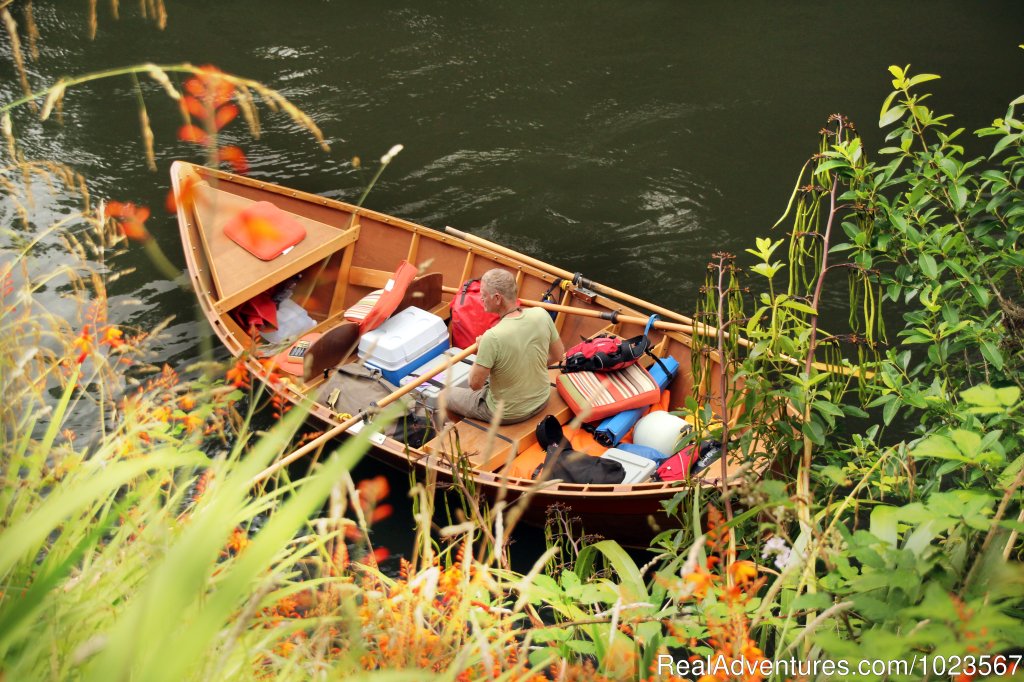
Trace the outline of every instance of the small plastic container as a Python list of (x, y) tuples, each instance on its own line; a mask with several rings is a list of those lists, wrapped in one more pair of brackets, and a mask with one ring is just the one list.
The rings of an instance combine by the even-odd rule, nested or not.
[(639, 455), (616, 448), (611, 448), (601, 455), (602, 458), (618, 461), (625, 470), (625, 477), (622, 483), (629, 484), (642, 483), (651, 479), (657, 467), (655, 462)]
[[(444, 387), (469, 387), (469, 373), (476, 356), (471, 355), (448, 369), (436, 375), (414, 390), (430, 409), (436, 409), (439, 394)], [(400, 384), (403, 386), (419, 378), (425, 372), (462, 351), (458, 348), (450, 348), (434, 359), (425, 363), (407, 376), (402, 378)]]
[(358, 356), (370, 366), (380, 369), (385, 379), (398, 386), (401, 379), (442, 353), (449, 347), (448, 330), (442, 318), (415, 307), (409, 307), (391, 317), (378, 327), (362, 336), (358, 345)]

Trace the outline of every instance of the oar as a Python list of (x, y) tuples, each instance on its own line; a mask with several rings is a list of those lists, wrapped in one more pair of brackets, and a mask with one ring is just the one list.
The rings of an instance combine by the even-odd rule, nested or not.
[[(621, 315), (614, 311), (603, 311), (521, 299), (520, 304), (524, 306), (541, 308), (550, 311), (608, 320), (614, 324), (620, 322), (644, 325), (648, 323), (648, 318), (626, 315)], [(674, 331), (693, 335), (697, 333), (703, 336), (716, 337), (718, 332), (716, 328), (701, 324), (695, 333), (694, 326), (665, 322), (657, 319), (653, 324), (654, 328), (666, 331)], [(812, 366), (820, 371), (835, 372), (846, 375), (855, 376), (862, 370), (855, 368), (835, 367), (816, 361)], [(802, 366), (803, 362), (784, 354), (777, 354), (776, 357), (795, 366)], [(737, 340), (740, 345), (748, 348), (754, 346), (750, 341), (742, 337), (736, 336)], [(867, 370), (864, 376), (869, 379), (874, 376), (874, 372)], [(725, 338), (730, 338), (730, 333), (724, 332)]]
[(644, 308), (658, 314), (664, 318), (669, 318), (687, 324), (695, 324), (692, 319), (675, 311), (655, 305), (633, 296), (605, 286), (591, 280), (580, 277), (579, 282), (575, 282), (576, 275), (574, 274), (495, 243), (448, 226), (444, 229), (449, 234), (497, 253), (508, 256), (533, 267), (574, 283), (582, 287), (629, 304)]
[[(580, 278), (579, 285), (601, 294), (684, 323), (677, 329), (665, 326), (670, 323), (655, 322), (655, 328), (717, 338), (718, 328), (702, 323), (696, 323), (690, 318), (677, 312), (661, 307), (587, 279)], [(573, 281), (577, 275), (484, 239), (447, 226), (446, 232), (461, 239), (515, 259), (538, 269), (566, 280)], [(520, 301), (524, 305), (542, 307), (551, 311), (577, 314), (611, 320), (614, 313), (590, 310), (529, 301)], [(812, 366), (821, 371), (837, 372), (844, 375), (857, 376), (860, 369), (834, 368), (824, 363), (816, 362)], [(777, 354), (776, 357), (794, 366), (802, 366), (804, 362), (784, 354)], [(618, 321), (646, 324), (646, 318), (619, 316)], [(742, 337), (737, 337), (738, 344), (750, 348), (753, 344)], [(874, 376), (874, 372), (867, 371), (864, 376), (868, 378)], [(730, 338), (730, 333), (724, 332), (725, 338)]]
[[(368, 410), (363, 410), (359, 412), (273, 464), (252, 479), (251, 485), (255, 485), (261, 482), (279, 470), (316, 449), (331, 439), (343, 433), (360, 421), (368, 414)], [(415, 380), (403, 386), (377, 402), (377, 407), (382, 408), (394, 402), (409, 393), (414, 389), (474, 353), (478, 347), (476, 342), (446, 361), (433, 367)]]

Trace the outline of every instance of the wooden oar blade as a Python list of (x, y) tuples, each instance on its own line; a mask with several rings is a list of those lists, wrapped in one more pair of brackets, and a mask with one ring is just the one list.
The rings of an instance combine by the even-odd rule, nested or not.
[(397, 312), (411, 306), (430, 311), (441, 302), (443, 282), (443, 273), (428, 273), (418, 277), (410, 284), (396, 310)]
[(357, 323), (345, 322), (340, 325), (324, 333), (307, 351), (304, 358), (303, 377), (307, 382), (321, 373), (346, 361), (351, 355), (357, 346), (359, 338), (359, 327)]

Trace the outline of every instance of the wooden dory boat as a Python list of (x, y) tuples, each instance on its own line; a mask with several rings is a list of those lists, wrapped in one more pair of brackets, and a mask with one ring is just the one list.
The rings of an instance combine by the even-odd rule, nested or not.
[[(178, 217), (190, 278), (212, 328), (233, 356), (246, 357), (249, 371), (266, 382), (267, 370), (247, 353), (254, 342), (231, 314), (253, 298), (300, 274), (305, 274), (291, 299), (300, 301), (320, 332), (331, 329), (343, 322), (342, 313), (369, 292), (385, 285), (401, 260), (430, 264), (428, 270), (442, 273), (445, 294), (431, 312), (447, 319), (452, 292), (463, 282), (497, 266), (516, 273), (522, 301), (539, 301), (557, 280), (572, 276), (545, 263), (474, 237), (441, 232), (346, 203), (183, 162), (172, 165), (172, 181), (178, 201)], [(534, 492), (529, 506), (535, 521), (551, 503), (563, 503), (584, 519), (585, 530), (613, 537), (639, 537), (651, 526), (648, 517), (665, 524), (661, 503), (679, 493), (679, 483), (648, 482), (634, 485), (587, 485), (558, 483)], [(536, 419), (499, 429), (498, 450), (484, 453), (485, 429), (461, 429), (461, 453), (468, 458), (469, 474), (480, 489), (492, 496), (504, 487), (505, 499), (512, 500), (537, 487), (533, 481), (506, 476), (511, 447), (520, 452), (536, 442)], [(304, 226), (307, 236), (291, 250), (269, 261), (259, 260), (224, 235), (223, 225), (242, 209), (260, 201), (272, 203)], [(688, 318), (586, 280), (554, 290), (561, 304), (596, 315), (613, 313), (644, 318), (653, 312), (674, 323), (688, 322)], [(403, 469), (413, 466), (421, 476), (432, 468), (441, 480), (452, 480), (451, 455), (437, 437), (416, 449), (388, 437), (378, 444), (373, 455)], [(657, 355), (675, 357), (681, 368), (668, 388), (673, 409), (695, 394), (691, 364), (691, 336), (683, 332), (653, 329), (652, 337)], [(642, 323), (608, 320), (562, 311), (554, 321), (566, 346), (604, 330), (629, 338), (643, 332)], [(313, 402), (323, 379), (318, 376), (276, 384), (273, 389), (295, 404)], [(701, 360), (710, 364), (702, 392), (710, 391), (714, 406), (719, 403), (720, 368), (714, 353)], [(314, 402), (310, 412), (326, 425), (339, 426), (340, 418), (327, 405)], [(566, 424), (573, 416), (554, 390), (547, 410)], [(717, 462), (696, 477), (701, 485), (716, 486), (722, 470)], [(727, 474), (731, 477), (744, 465), (730, 460)]]

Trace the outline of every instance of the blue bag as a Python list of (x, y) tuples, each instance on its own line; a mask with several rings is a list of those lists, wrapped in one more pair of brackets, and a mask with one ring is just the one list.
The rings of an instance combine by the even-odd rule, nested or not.
[[(594, 432), (594, 436), (598, 443), (607, 447), (617, 447), (620, 441), (643, 415), (647, 408), (637, 408), (624, 411), (606, 418), (599, 424)], [(678, 361), (671, 357), (664, 357), (650, 367), (649, 371), (651, 376), (663, 391), (675, 376), (679, 367)]]

